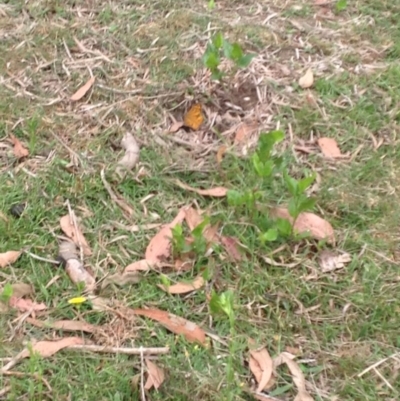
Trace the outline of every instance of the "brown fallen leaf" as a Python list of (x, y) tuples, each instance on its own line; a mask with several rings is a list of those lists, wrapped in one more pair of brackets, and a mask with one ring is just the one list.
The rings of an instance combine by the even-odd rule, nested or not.
[(310, 88), (313, 85), (314, 81), (314, 77), (313, 73), (311, 69), (308, 69), (304, 75), (299, 79), (299, 86), (304, 89)]
[[(318, 240), (327, 240), (328, 243), (334, 243), (335, 241), (334, 230), (330, 223), (315, 214), (306, 212), (300, 214), (296, 220), (293, 228), (295, 232), (300, 233), (305, 233), (309, 232), (312, 237)], [(290, 215), (288, 209), (284, 208), (275, 208), (271, 210), (271, 216), (277, 218), (281, 218), (286, 219), (293, 224), (293, 219)]]
[(172, 222), (163, 226), (159, 232), (151, 239), (147, 247), (145, 254), (145, 258), (151, 266), (156, 265), (163, 262), (168, 259), (171, 253), (171, 248), (172, 228), (178, 224), (182, 223), (185, 217), (185, 207), (179, 210), (178, 214)]
[(23, 298), (21, 297), (27, 296), (33, 294), (33, 289), (32, 285), (24, 283), (14, 283), (16, 284), (12, 284), (12, 295), (18, 298)]
[(188, 207), (190, 208), (185, 209), (185, 220), (191, 232), (192, 231), (203, 221), (203, 218), (197, 210), (192, 207)]
[[(295, 401), (313, 401), (313, 399), (306, 389), (306, 385), (304, 376), (300, 368), (297, 363), (292, 359), (294, 359), (292, 355), (283, 351), (276, 359), (278, 360), (277, 363), (278, 367), (282, 363), (286, 364), (291, 374), (294, 383), (297, 388), (298, 392), (294, 400)], [(275, 366), (275, 360), (274, 363)]]
[(148, 375), (148, 377), (144, 387), (146, 390), (150, 390), (153, 387), (157, 390), (161, 385), (164, 381), (165, 377), (164, 371), (153, 362), (146, 358), (146, 363)]
[(125, 267), (124, 272), (124, 274), (131, 272), (143, 271), (147, 271), (151, 269), (153, 267), (154, 263), (150, 262), (145, 259), (142, 259), (142, 260), (134, 262)]
[(219, 197), (225, 197), (228, 191), (228, 189), (224, 187), (217, 187), (206, 189), (200, 189), (191, 187), (188, 185), (184, 183), (179, 180), (174, 180), (174, 183), (181, 188), (189, 191), (194, 192), (200, 195), (206, 196)]
[(74, 337), (67, 337), (57, 341), (40, 341), (35, 344), (27, 347), (23, 350), (14, 358), (4, 366), (0, 370), (2, 373), (6, 372), (18, 363), (23, 359), (29, 357), (34, 353), (37, 353), (44, 358), (50, 357), (51, 356), (59, 351), (64, 348), (75, 345), (80, 345), (84, 344), (84, 340), (82, 338)]
[(238, 262), (242, 260), (242, 255), (240, 252), (238, 244), (235, 238), (226, 236), (221, 236), (220, 241), (223, 246), (228, 254), (233, 260)]
[(75, 92), (70, 98), (70, 100), (75, 101), (82, 99), (93, 85), (95, 81), (95, 77), (91, 77), (88, 81)]
[(227, 146), (223, 145), (221, 146), (220, 146), (217, 152), (216, 157), (218, 165), (222, 163), (223, 157), (226, 152), (227, 148)]
[(251, 350), (250, 355), (249, 366), (258, 384), (257, 391), (258, 392), (271, 388), (271, 384), (273, 385), (273, 382), (271, 383), (271, 380), (273, 376), (273, 361), (268, 352), (266, 348), (263, 348), (259, 350)]
[(106, 277), (102, 283), (101, 288), (103, 289), (107, 287), (107, 286), (111, 284), (115, 284), (119, 286), (124, 286), (130, 284), (135, 284), (139, 283), (141, 278), (138, 272), (136, 271), (126, 271), (123, 273), (116, 273), (112, 275)]
[(205, 346), (206, 340), (206, 336), (204, 330), (194, 323), (163, 310), (155, 309), (133, 309), (133, 312), (138, 315), (147, 317), (154, 320), (158, 322), (172, 332), (179, 335), (183, 335), (188, 341), (193, 342), (197, 342)]
[(47, 309), (47, 306), (43, 303), (38, 304), (29, 299), (27, 299), (19, 298), (15, 296), (11, 296), (9, 300), (9, 303), (10, 307), (17, 309), (22, 312), (33, 311), (42, 311)]
[(0, 253), (0, 267), (3, 268), (13, 263), (18, 259), (21, 254), (21, 252), (19, 251), (8, 251), (4, 253)]
[(328, 158), (339, 158), (343, 156), (339, 148), (335, 139), (323, 137), (318, 139), (318, 144), (324, 156)]
[(71, 242), (65, 241), (60, 243), (59, 250), (59, 256), (64, 260), (65, 264), (65, 269), (72, 282), (76, 284), (80, 283), (84, 283), (85, 287), (85, 290), (90, 292), (94, 290), (96, 286), (95, 279), (84, 267), (83, 263), (79, 260), (76, 249), (75, 244)]
[(247, 140), (257, 129), (258, 127), (256, 123), (250, 124), (242, 123), (238, 128), (235, 135), (234, 142), (235, 145), (240, 144)]
[(135, 166), (139, 160), (140, 149), (137, 142), (131, 133), (126, 133), (122, 139), (121, 145), (125, 150), (125, 154), (121, 160), (117, 164), (116, 172), (121, 179), (125, 176), (126, 172), (132, 170)]
[(330, 272), (335, 270), (342, 269), (347, 263), (351, 262), (351, 256), (347, 253), (337, 254), (328, 250), (323, 250), (319, 255), (319, 265), (323, 273)]
[(173, 123), (170, 127), (168, 132), (170, 133), (174, 133), (178, 131), (178, 130), (184, 126), (184, 123), (180, 121), (177, 121)]
[(18, 159), (26, 157), (29, 155), (29, 151), (25, 148), (19, 140), (19, 139), (14, 136), (15, 135), (10, 135), (10, 138), (14, 146), (13, 151), (16, 158)]
[(92, 252), (88, 243), (83, 235), (78, 223), (76, 228), (71, 220), (70, 215), (67, 214), (60, 219), (60, 225), (63, 232), (79, 247), (81, 246), (85, 255), (90, 256)]
[(93, 333), (97, 330), (96, 326), (90, 324), (85, 322), (79, 321), (68, 320), (52, 321), (43, 321), (36, 319), (28, 317), (26, 321), (36, 327), (43, 328), (47, 328), (60, 330), (67, 331), (80, 331), (89, 333)]
[(176, 284), (174, 284), (170, 286), (158, 285), (158, 287), (167, 292), (171, 294), (185, 294), (196, 290), (204, 286), (205, 282), (204, 278), (201, 276), (196, 277), (191, 283), (184, 282), (180, 282)]

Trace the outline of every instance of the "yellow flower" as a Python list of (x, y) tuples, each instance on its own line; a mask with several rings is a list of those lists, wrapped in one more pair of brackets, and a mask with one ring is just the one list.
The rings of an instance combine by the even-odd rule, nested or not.
[(68, 302), (69, 304), (78, 305), (83, 303), (87, 301), (87, 298), (82, 296), (80, 297), (75, 297), (68, 300)]

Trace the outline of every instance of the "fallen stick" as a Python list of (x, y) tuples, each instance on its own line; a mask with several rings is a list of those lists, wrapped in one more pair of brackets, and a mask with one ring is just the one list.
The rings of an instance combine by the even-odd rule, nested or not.
[(73, 349), (85, 351), (89, 351), (103, 353), (118, 353), (130, 355), (150, 355), (165, 354), (169, 352), (169, 347), (147, 348), (142, 347), (136, 348), (116, 347), (112, 347), (97, 345), (83, 345), (77, 344), (79, 345), (72, 345), (67, 347), (67, 349)]

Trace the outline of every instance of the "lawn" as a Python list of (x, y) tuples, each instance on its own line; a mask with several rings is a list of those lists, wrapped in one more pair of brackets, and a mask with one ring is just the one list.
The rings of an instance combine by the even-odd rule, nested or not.
[[(29, 322), (33, 312), (0, 307), (0, 358), (2, 367), (31, 343), (74, 336), (97, 345), (128, 348), (168, 347), (170, 352), (150, 357), (166, 376), (160, 388), (141, 391), (148, 371), (141, 355), (127, 355), (120, 352), (97, 353), (67, 348), (45, 359), (34, 353), (0, 376), (0, 399), (15, 400), (255, 400), (295, 400), (297, 389), (293, 374), (285, 366), (276, 369), (274, 387), (258, 396), (253, 392), (258, 385), (249, 367), (249, 340), (273, 356), (292, 354), (305, 379), (307, 392), (313, 400), (398, 400), (400, 396), (399, 273), (399, 227), (398, 192), (400, 164), (398, 145), (400, 106), (400, 36), (398, 26), (400, 2), (286, 0), (193, 2), (164, 0), (138, 1), (9, 0), (0, 4), (0, 184), (0, 254), (13, 250), (22, 252), (18, 260), (0, 269), (0, 294), (4, 302), (9, 286), (26, 282), (35, 290), (27, 298), (47, 308), (32, 315), (39, 321), (73, 320), (97, 326), (94, 334), (38, 327)], [(259, 134), (280, 129), (286, 136), (275, 148), (285, 171), (297, 180), (312, 173), (317, 177), (310, 192), (317, 201), (312, 211), (333, 225), (335, 243), (291, 236), (264, 243), (258, 236), (269, 223), (268, 210), (291, 199), (281, 173), (274, 175), (266, 185), (255, 177), (251, 162)], [(175, 272), (176, 259), (163, 267), (139, 273), (135, 283), (102, 285), (108, 278), (145, 257), (147, 246), (163, 224), (169, 223), (188, 205), (205, 212), (220, 238), (230, 238), (243, 249), (239, 261), (219, 242), (207, 253), (195, 249), (191, 269)], [(66, 240), (59, 219), (73, 212), (92, 251), (83, 257), (85, 268), (97, 279), (96, 296), (109, 300), (109, 307), (99, 309), (89, 300), (77, 305), (67, 301), (87, 294), (81, 284), (74, 284), (57, 261), (60, 241)], [(201, 61), (208, 43), (218, 31), (231, 43), (238, 42), (244, 52), (256, 55), (246, 68), (238, 68), (223, 58), (220, 67), (226, 74), (218, 83)], [(137, 309), (161, 309), (193, 322), (208, 333), (206, 347), (175, 334), (155, 320), (132, 313)], [(232, 207), (225, 197), (204, 196), (183, 187), (200, 189), (222, 187), (237, 191), (264, 190), (265, 197), (257, 209)], [(129, 131), (140, 146), (140, 161), (122, 178), (115, 174), (115, 167), (125, 152), (120, 141)], [(204, 122), (198, 130), (172, 128), (197, 101), (203, 106)], [(323, 251), (350, 254), (350, 262), (330, 272), (322, 271), (319, 259)], [(159, 286), (191, 281), (200, 276), (206, 280), (200, 288), (183, 295), (170, 294)], [(233, 293), (233, 322), (223, 313), (214, 313), (212, 299)], [(333, 159), (324, 156), (316, 140), (326, 137), (334, 139), (344, 157)], [(255, 128), (240, 144), (234, 144), (240, 123)], [(310, 69), (314, 75), (311, 87), (302, 88), (298, 80)], [(95, 81), (77, 101), (70, 99), (93, 75)], [(19, 158), (12, 143), (15, 136), (30, 155)], [(182, 236), (175, 229), (174, 240), (184, 239), (190, 232), (184, 224)], [(202, 246), (204, 232), (197, 239)]]

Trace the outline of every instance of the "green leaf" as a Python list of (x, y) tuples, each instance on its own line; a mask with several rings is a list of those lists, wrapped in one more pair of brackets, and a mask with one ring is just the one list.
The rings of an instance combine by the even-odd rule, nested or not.
[(286, 170), (284, 173), (284, 180), (288, 189), (288, 190), (293, 197), (295, 197), (298, 195), (299, 191), (299, 184), (297, 180), (287, 174)]
[(278, 230), (275, 228), (271, 228), (266, 232), (261, 234), (260, 236), (260, 240), (263, 242), (269, 242), (276, 241), (278, 237)]
[(209, 10), (213, 10), (215, 7), (215, 0), (209, 0), (208, 3), (208, 8)]
[(299, 193), (303, 193), (315, 180), (317, 175), (313, 174), (309, 176), (298, 181), (298, 189)]
[(252, 60), (256, 55), (254, 54), (247, 54), (243, 56), (238, 60), (237, 61), (237, 65), (241, 68), (245, 68), (250, 64)]
[(289, 202), (288, 207), (289, 214), (295, 219), (298, 217), (299, 213), (300, 213), (298, 209), (297, 200), (296, 198), (291, 198)]
[(203, 236), (203, 232), (205, 228), (210, 222), (210, 217), (208, 216), (206, 216), (203, 221), (192, 230), (192, 234), (194, 238)]
[(7, 283), (6, 283), (0, 295), (0, 300), (6, 303), (8, 303), (8, 302), (13, 294), (13, 289), (11, 284)]
[(219, 295), (215, 292), (212, 293), (212, 296), (209, 304), (211, 312), (215, 314), (223, 312), (228, 316), (231, 322), (233, 321), (234, 317), (234, 296), (233, 291), (229, 290), (224, 292)]
[(241, 192), (234, 190), (229, 190), (227, 193), (227, 200), (229, 205), (232, 206), (241, 206), (244, 202), (244, 194)]
[(281, 235), (286, 237), (291, 235), (292, 230), (292, 226), (289, 220), (281, 218), (277, 218), (279, 219), (276, 219), (275, 223), (278, 230)]
[(243, 52), (241, 47), (238, 43), (234, 43), (232, 46), (229, 56), (230, 59), (236, 62), (238, 62), (243, 56)]
[(297, 210), (298, 208), (298, 213), (300, 213), (305, 211), (309, 211), (313, 209), (315, 205), (316, 201), (316, 199), (307, 197), (305, 196), (303, 196), (298, 199)]
[(223, 36), (221, 32), (218, 32), (213, 38), (212, 42), (216, 49), (220, 49), (223, 46), (224, 40)]
[(345, 10), (347, 7), (347, 0), (338, 0), (336, 4), (336, 10), (340, 12), (341, 11)]
[(226, 40), (224, 40), (223, 43), (223, 52), (225, 57), (229, 59), (231, 59), (231, 55), (233, 46)]
[(261, 160), (263, 161), (269, 159), (270, 155), (271, 152), (275, 144), (283, 140), (284, 138), (284, 133), (281, 131), (272, 131), (268, 133), (261, 133), (258, 144), (258, 152)]
[(203, 64), (208, 68), (211, 70), (217, 69), (220, 63), (220, 59), (218, 53), (212, 49), (211, 50), (207, 49), (203, 57)]
[(224, 73), (217, 68), (213, 69), (211, 69), (212, 74), (211, 77), (214, 80), (221, 80), (222, 76), (223, 78)]

